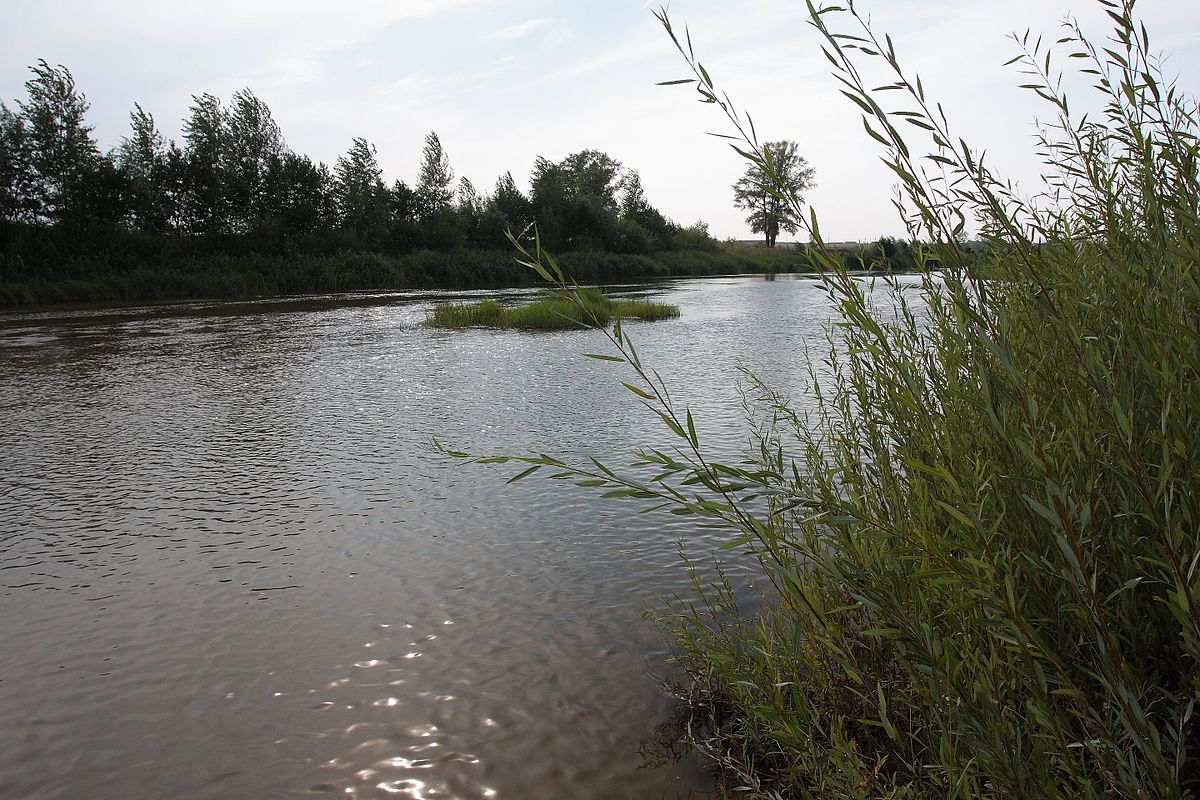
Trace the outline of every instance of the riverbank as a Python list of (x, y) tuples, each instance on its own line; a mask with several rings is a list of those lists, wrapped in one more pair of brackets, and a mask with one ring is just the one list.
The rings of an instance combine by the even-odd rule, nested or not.
[[(81, 265), (51, 276), (15, 275), (0, 280), (0, 306), (142, 300), (236, 299), (293, 294), (426, 288), (483, 288), (533, 285), (537, 276), (516, 261), (511, 250), (479, 251), (423, 252), (401, 255), (354, 253), (319, 256), (225, 256), (177, 259), (123, 269)], [(705, 276), (724, 274), (764, 274), (802, 270), (807, 258), (802, 251), (743, 247), (718, 251), (669, 251), (652, 256), (588, 252), (564, 253), (560, 260), (564, 268), (580, 282), (611, 282), (642, 278)]]

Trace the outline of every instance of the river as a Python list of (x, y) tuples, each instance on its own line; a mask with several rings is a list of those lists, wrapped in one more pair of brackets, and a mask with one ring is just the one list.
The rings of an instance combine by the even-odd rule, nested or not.
[[(0, 798), (514, 798), (675, 798), (706, 789), (707, 777), (693, 761), (659, 764), (643, 755), (675, 706), (662, 688), (668, 646), (640, 614), (659, 594), (687, 590), (676, 542), (702, 556), (721, 540), (686, 517), (638, 513), (638, 501), (602, 500), (595, 491), (535, 477), (506, 484), (519, 467), (460, 465), (427, 451), (432, 437), (469, 451), (540, 452), (627, 464), (633, 447), (670, 438), (619, 382), (630, 379), (623, 366), (582, 357), (606, 347), (599, 332), (435, 331), (419, 323), (443, 295), (410, 293), (0, 313)], [(681, 306), (679, 320), (628, 326), (643, 358), (661, 371), (679, 402), (695, 408), (701, 439), (728, 457), (745, 437), (736, 385), (740, 363), (790, 393), (803, 390), (805, 345), (821, 348), (831, 310), (820, 284), (810, 279), (740, 277), (651, 283), (636, 292)]]

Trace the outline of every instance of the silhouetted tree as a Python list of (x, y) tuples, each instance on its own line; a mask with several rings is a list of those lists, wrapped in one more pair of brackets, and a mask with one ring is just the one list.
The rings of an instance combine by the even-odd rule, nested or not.
[(452, 184), (455, 177), (447, 156), (436, 133), (431, 131), (426, 137), (422, 157), (417, 188), (417, 194), (420, 204), (420, 216), (425, 219), (449, 208), (454, 195)]
[(234, 94), (228, 111), (225, 116), (226, 145), (223, 149), (225, 188), (231, 213), (230, 220), (233, 231), (237, 233), (248, 233), (262, 224), (268, 201), (268, 174), (278, 171), (285, 149), (282, 132), (272, 116), (269, 107), (247, 88)]
[(338, 223), (338, 203), (334, 179), (325, 163), (315, 164), (308, 157), (289, 152), (284, 153), (268, 175), (267, 182), (269, 189), (266, 209), (277, 224), (281, 249), (285, 252), (293, 252), (302, 249), (302, 243), (308, 243), (310, 249), (319, 249), (316, 238), (333, 230)]
[(337, 160), (335, 167), (335, 187), (341, 227), (355, 231), (368, 239), (381, 233), (383, 225), (389, 217), (388, 207), (389, 201), (388, 193), (381, 179), (382, 173), (377, 161), (375, 148), (363, 138), (355, 138), (348, 153)]
[(226, 190), (225, 168), (229, 143), (227, 117), (218, 98), (208, 93), (194, 96), (188, 118), (183, 125), (183, 137), (186, 143), (184, 151), (184, 194), (181, 205), (181, 215), (184, 228), (194, 235), (211, 236), (227, 233), (229, 226), (229, 196)]
[(619, 238), (617, 193), (621, 183), (622, 169), (620, 162), (597, 150), (584, 150), (569, 156), (557, 164), (541, 157), (536, 160), (531, 180), (531, 199), (535, 216), (543, 235), (550, 247), (560, 249), (615, 249)]
[(763, 148), (764, 163), (750, 163), (745, 173), (733, 186), (735, 206), (749, 212), (746, 220), (752, 231), (763, 234), (767, 247), (773, 247), (780, 231), (795, 233), (800, 225), (793, 213), (791, 199), (799, 200), (802, 193), (813, 186), (814, 170), (798, 152), (798, 146), (794, 141), (783, 140), (764, 143)]
[(8, 108), (4, 103), (0, 101), (0, 220), (10, 223), (31, 223), (36, 220), (39, 209), (36, 196), (36, 182), (32, 167), (29, 137), (24, 117)]
[(621, 182), (620, 210), (623, 234), (628, 238), (637, 241), (626, 241), (626, 249), (632, 252), (645, 252), (662, 249), (668, 246), (678, 227), (651, 205), (645, 195), (639, 173), (635, 170), (629, 169)]
[(135, 108), (130, 114), (131, 134), (122, 138), (115, 154), (116, 165), (123, 174), (126, 191), (125, 207), (127, 223), (139, 230), (160, 232), (167, 229), (174, 215), (174, 205), (171, 189), (171, 161), (166, 141), (156, 127), (154, 117), (136, 103)]
[(92, 135), (92, 127), (84, 120), (90, 104), (77, 89), (72, 74), (63, 66), (51, 67), (42, 59), (31, 70), (35, 76), (26, 82), (27, 100), (20, 104), (28, 150), (32, 195), (29, 205), (34, 215), (56, 224), (84, 222), (89, 203), (85, 193), (93, 187), (88, 177), (97, 170), (102, 157)]

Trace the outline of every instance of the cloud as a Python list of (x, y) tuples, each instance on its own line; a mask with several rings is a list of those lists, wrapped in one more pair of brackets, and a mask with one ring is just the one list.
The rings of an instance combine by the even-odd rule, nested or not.
[(528, 35), (542, 28), (548, 24), (549, 20), (545, 18), (532, 18), (494, 32), (485, 34), (481, 38), (491, 41), (503, 41), (517, 39)]

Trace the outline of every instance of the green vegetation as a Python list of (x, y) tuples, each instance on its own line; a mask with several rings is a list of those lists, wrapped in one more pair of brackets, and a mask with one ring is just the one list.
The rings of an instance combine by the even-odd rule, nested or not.
[[(522, 231), (537, 218), (543, 240), (558, 251), (578, 254), (580, 279), (674, 274), (690, 252), (721, 253), (703, 222), (682, 227), (657, 210), (645, 196), (639, 174), (599, 150), (582, 150), (558, 160), (537, 157), (526, 193), (506, 171), (488, 193), (453, 172), (449, 156), (436, 133), (430, 132), (414, 157), (415, 185), (385, 183), (374, 146), (358, 137), (331, 168), (290, 150), (266, 103), (247, 89), (224, 101), (208, 93), (194, 96), (178, 143), (165, 139), (151, 114), (135, 103), (129, 133), (112, 152), (102, 152), (87, 120), (89, 104), (68, 69), (41, 61), (31, 69), (24, 99), (10, 107), (0, 102), (0, 302), (136, 298), (242, 296), (291, 290), (336, 291), (347, 285), (368, 290), (433, 285), (494, 285), (527, 280), (498, 256), (507, 246), (506, 231)], [(461, 268), (443, 267), (446, 260), (465, 263)]]
[[(774, 247), (779, 232), (796, 233), (802, 226), (793, 209), (801, 207), (802, 192), (813, 187), (814, 169), (798, 151), (798, 144), (792, 141), (764, 142), (761, 149), (764, 160), (763, 166), (753, 163), (748, 164), (744, 174), (733, 186), (735, 206), (750, 212), (746, 219), (752, 231), (763, 234), (766, 247)], [(770, 175), (765, 168), (768, 162), (771, 170)]]
[[(840, 80), (899, 179), (913, 235), (931, 243), (917, 252), (923, 277), (916, 294), (885, 278), (872, 289), (848, 274), (840, 254), (811, 251), (840, 314), (801, 406), (749, 375), (745, 387), (753, 449), (746, 462), (717, 463), (703, 444), (704, 421), (676, 403), (620, 327), (606, 333), (635, 393), (677, 437), (677, 450), (645, 450), (632, 472), (538, 455), (516, 459), (533, 471), (647, 502), (729, 531), (728, 547), (745, 549), (757, 559), (766, 608), (746, 617), (735, 587), (694, 574), (695, 594), (654, 615), (679, 641), (684, 696), (693, 702), (683, 739), (714, 759), (730, 792), (760, 798), (1182, 798), (1200, 792), (1200, 394), (1200, 129), (1197, 104), (1163, 76), (1130, 3), (1103, 2), (1116, 26), (1110, 40), (1097, 45), (1070, 22), (1056, 45), (1028, 35), (1015, 37), (1024, 83), (1049, 103), (1057, 119), (1041, 132), (1050, 201), (1023, 201), (951, 130), (916, 78), (900, 66), (890, 38), (878, 36), (853, 8), (812, 9), (812, 18)], [(702, 99), (725, 113), (753, 163), (772, 173), (753, 131), (674, 32), (664, 9), (657, 15), (687, 61)], [(1051, 65), (1066, 52), (1095, 85), (1102, 109), (1084, 118), (1073, 115)], [(542, 277), (563, 286), (563, 271), (539, 249), (523, 257)], [(987, 249), (980, 255), (961, 244), (965, 222), (977, 219)]]
[[(115, 272), (107, 264), (78, 259), (58, 277), (29, 277), (0, 282), (0, 305), (107, 301), (190, 299), (230, 299), (295, 294), (426, 288), (476, 288), (532, 285), (536, 279), (530, 271), (516, 262), (508, 250), (469, 250), (465, 251), (426, 251), (390, 256), (374, 253), (341, 253), (328, 255), (180, 257), (165, 261), (135, 265)], [(561, 261), (574, 277), (590, 282), (619, 282), (640, 279), (756, 273), (790, 272), (807, 268), (802, 252), (721, 245), (716, 251), (670, 251), (653, 256), (587, 252), (565, 253)]]
[[(577, 280), (596, 281), (673, 276), (789, 272), (805, 268), (805, 256), (792, 249), (752, 248), (715, 241), (702, 221), (683, 227), (664, 216), (645, 196), (639, 174), (599, 150), (582, 150), (557, 161), (537, 158), (525, 193), (507, 171), (489, 194), (456, 175), (437, 133), (429, 133), (419, 154), (416, 185), (385, 184), (374, 146), (358, 137), (331, 168), (290, 150), (266, 103), (246, 89), (225, 102), (210, 94), (196, 95), (182, 126), (182, 144), (164, 138), (151, 114), (135, 103), (129, 133), (112, 152), (102, 152), (87, 121), (89, 105), (68, 69), (41, 62), (31, 68), (26, 97), (11, 108), (0, 101), (0, 304), (247, 297), (298, 292), (504, 286), (528, 284), (530, 274), (511, 263), (506, 232), (524, 230), (536, 218), (543, 243), (559, 252)], [(772, 244), (780, 230), (796, 232), (797, 221), (785, 202), (763, 188), (765, 172), (753, 164), (735, 188), (735, 201), (750, 211), (750, 224)], [(849, 266), (904, 271), (916, 265), (908, 243), (887, 240), (846, 256)], [(775, 172), (796, 196), (811, 184), (812, 171), (791, 141), (766, 144)]]
[(549, 292), (535, 302), (514, 307), (505, 307), (493, 299), (474, 304), (447, 303), (438, 305), (425, 323), (431, 327), (450, 328), (480, 327), (555, 330), (585, 327), (605, 327), (618, 319), (652, 321), (679, 317), (679, 308), (673, 305), (634, 299), (614, 299), (598, 289), (592, 287)]

